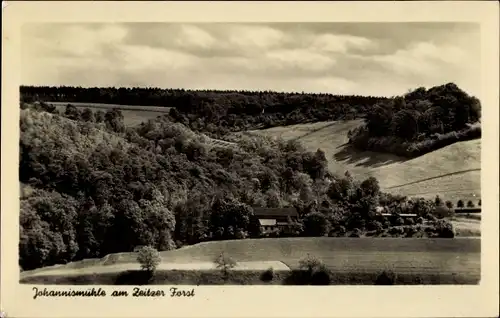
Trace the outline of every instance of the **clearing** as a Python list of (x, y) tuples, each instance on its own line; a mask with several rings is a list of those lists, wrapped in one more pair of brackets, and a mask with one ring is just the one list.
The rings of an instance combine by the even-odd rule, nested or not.
[(363, 179), (372, 176), (378, 179), (383, 190), (392, 193), (396, 193), (408, 196), (419, 196), (433, 199), (437, 194), (445, 200), (450, 200), (455, 204), (460, 199), (465, 201), (472, 200), (475, 204), (480, 199), (481, 153), (481, 139), (456, 143), (416, 158), (410, 159), (384, 153), (357, 150), (347, 145), (347, 132), (361, 124), (363, 120), (353, 120), (351, 121), (322, 122), (270, 128), (263, 130), (248, 131), (247, 133), (279, 137), (288, 140), (298, 140), (310, 151), (315, 151), (319, 148), (324, 151), (329, 162), (329, 171), (343, 175), (347, 170), (356, 178)]
[(154, 119), (159, 116), (166, 114), (170, 111), (170, 107), (148, 106), (123, 105), (113, 104), (91, 103), (68, 102), (47, 102), (47, 104), (54, 105), (59, 110), (64, 111), (67, 105), (70, 104), (78, 108), (89, 108), (95, 112), (99, 110), (107, 111), (105, 110), (116, 108), (121, 110), (124, 117), (124, 122), (126, 126), (133, 126), (138, 125), (143, 122), (146, 122), (151, 119)]

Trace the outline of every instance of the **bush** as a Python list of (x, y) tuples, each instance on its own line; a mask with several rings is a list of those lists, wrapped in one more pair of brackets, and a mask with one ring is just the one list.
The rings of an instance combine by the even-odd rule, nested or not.
[(354, 237), (358, 238), (361, 237), (362, 232), (361, 231), (359, 228), (355, 228), (351, 233), (349, 236), (350, 237)]
[(274, 276), (274, 270), (271, 266), (270, 268), (263, 272), (261, 275), (260, 279), (264, 282), (269, 282), (273, 280)]
[(311, 285), (330, 285), (331, 281), (331, 277), (330, 272), (327, 268), (323, 267), (314, 273), (313, 274), (311, 278)]
[(300, 269), (305, 270), (312, 276), (313, 273), (320, 270), (324, 268), (324, 266), (323, 262), (319, 259), (309, 254), (307, 254), (307, 256), (299, 261), (299, 267)]
[(389, 227), (388, 233), (393, 236), (397, 236), (402, 235), (405, 233), (405, 229), (401, 227), (391, 227), (390, 229)]
[(418, 217), (416, 223), (419, 224), (423, 224), (424, 222), (424, 218), (423, 217), (419, 217), (419, 219)]
[(235, 260), (228, 256), (223, 252), (214, 260), (214, 264), (215, 263), (217, 268), (220, 269), (223, 274), (224, 274), (226, 278), (228, 274), (230, 269), (234, 268), (237, 264)]
[(383, 230), (383, 226), (381, 222), (377, 221), (370, 221), (368, 224), (368, 230), (373, 231), (377, 231), (375, 232), (379, 233)]
[(414, 225), (415, 223), (413, 219), (411, 218), (407, 218), (404, 220), (404, 224), (407, 225)]
[(396, 219), (395, 217), (394, 224), (395, 226), (399, 226), (404, 224), (405, 223), (403, 218), (399, 217), (397, 217)]
[(449, 222), (445, 220), (439, 220), (435, 223), (435, 227), (437, 234), (437, 236), (441, 238), (454, 238), (455, 236), (455, 231), (452, 223)]
[(397, 276), (394, 272), (389, 270), (390, 271), (384, 271), (380, 274), (378, 276), (375, 281), (375, 285), (394, 285), (396, 281), (397, 277)]
[(157, 267), (161, 261), (161, 258), (159, 252), (154, 248), (150, 246), (142, 246), (144, 247), (137, 248), (136, 251), (138, 253), (137, 258), (137, 260), (140, 264), (142, 269), (147, 271), (153, 273), (155, 272)]

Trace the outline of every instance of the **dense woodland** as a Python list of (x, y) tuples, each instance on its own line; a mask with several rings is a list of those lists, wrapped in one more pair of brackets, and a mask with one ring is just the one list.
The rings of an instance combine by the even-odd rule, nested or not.
[(362, 96), (349, 96), (326, 94), (283, 93), (266, 91), (262, 92), (242, 91), (204, 91), (146, 88), (92, 88), (70, 87), (32, 87), (22, 86), (20, 91), (22, 101), (77, 102), (109, 103), (113, 104), (155, 106), (172, 107), (171, 116), (174, 121), (181, 123), (195, 131), (203, 132), (213, 137), (220, 137), (230, 132), (311, 122), (362, 118), (375, 104), (390, 100), (384, 97)]
[(434, 87), (428, 90), (424, 88), (419, 88), (403, 96), (379, 102), (366, 113), (364, 125), (350, 132), (350, 142), (360, 149), (394, 153), (402, 156), (415, 157), (459, 141), (481, 138), (481, 128), (480, 124), (481, 112), (481, 103), (476, 97), (470, 96), (455, 85), (450, 83), (445, 85)]
[[(348, 172), (343, 176), (333, 176), (327, 170), (327, 160), (323, 151), (308, 152), (300, 144), (256, 136), (239, 136), (235, 147), (215, 147), (205, 135), (191, 129), (168, 114), (136, 127), (125, 127), (121, 110), (96, 111), (68, 106), (63, 113), (44, 103), (25, 103), (29, 100), (24, 93), (31, 88), (23, 88), (20, 119), (20, 161), (19, 176), (22, 188), (20, 224), (20, 266), (24, 270), (86, 258), (101, 257), (109, 253), (133, 251), (136, 246), (150, 245), (162, 251), (206, 240), (257, 238), (263, 236), (253, 214), (253, 207), (296, 207), (300, 215), (299, 221), (293, 225), (295, 236), (358, 236), (362, 235), (399, 236), (453, 236), (451, 225), (443, 220), (436, 220), (432, 214), (442, 202), (393, 196), (381, 192), (376, 179), (354, 180)], [(232, 92), (244, 100), (263, 100), (267, 95), (276, 104), (280, 98), (305, 102), (308, 98), (320, 100), (339, 98), (328, 95), (313, 95), (261, 93), (247, 94)], [(227, 101), (221, 112), (226, 115), (242, 105), (226, 97), (220, 98)], [(84, 101), (117, 103), (119, 100), (104, 100), (72, 95)], [(380, 204), (394, 215), (386, 218), (375, 212)], [(404, 221), (398, 213), (416, 213), (421, 217)], [(171, 90), (190, 100), (198, 93)], [(178, 111), (186, 114), (192, 105), (186, 101)], [(358, 98), (369, 105), (377, 98)], [(204, 116), (205, 123), (215, 124), (212, 117)], [(123, 90), (98, 90), (96, 92), (114, 92)], [(53, 100), (54, 96), (48, 94), (41, 96)], [(257, 118), (262, 115), (248, 115), (248, 118)], [(341, 116), (335, 112), (327, 113), (331, 116)], [(277, 232), (269, 235), (279, 236), (284, 234)], [(423, 225), (425, 219), (432, 221)]]

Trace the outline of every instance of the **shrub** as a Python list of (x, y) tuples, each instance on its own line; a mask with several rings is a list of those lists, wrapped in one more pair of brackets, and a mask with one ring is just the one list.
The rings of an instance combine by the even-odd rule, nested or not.
[(461, 200), (460, 199), (457, 203), (457, 208), (463, 208), (464, 206), (464, 202)]
[(305, 270), (312, 276), (313, 273), (320, 270), (325, 268), (323, 262), (319, 259), (309, 254), (307, 254), (307, 256), (299, 261), (299, 268), (303, 270)]
[(155, 272), (157, 267), (161, 261), (161, 258), (158, 251), (154, 248), (150, 246), (143, 246), (136, 249), (137, 254), (137, 260), (140, 264), (142, 269), (147, 271), (153, 273)]
[(467, 207), (471, 208), (475, 207), (474, 203), (473, 202), (469, 200), (467, 203)]
[(274, 276), (274, 269), (271, 267), (262, 273), (260, 279), (264, 282), (269, 282), (273, 280)]
[(415, 223), (413, 219), (411, 218), (407, 218), (404, 220), (404, 224), (407, 225), (414, 225)]
[(413, 237), (418, 231), (417, 227), (413, 226), (405, 226), (404, 230), (406, 237)]
[(418, 224), (423, 224), (424, 222), (424, 218), (423, 217), (419, 217), (416, 222)]
[(375, 231), (378, 233), (379, 233), (383, 230), (383, 226), (381, 222), (377, 221), (370, 221), (368, 224), (368, 230)]
[(399, 225), (403, 225), (404, 223), (404, 219), (400, 217), (396, 217), (398, 218), (395, 218), (394, 223), (394, 225), (399, 226)]
[(227, 277), (228, 274), (230, 269), (234, 268), (237, 264), (237, 262), (232, 258), (228, 256), (223, 252), (214, 260), (214, 264), (215, 263), (217, 268), (220, 269), (223, 274)]
[(331, 281), (331, 277), (330, 272), (326, 267), (323, 267), (317, 271), (312, 275), (311, 280), (311, 285), (330, 285)]
[(455, 231), (452, 223), (449, 222), (445, 220), (440, 220), (436, 221), (434, 226), (435, 226), (437, 236), (441, 238), (454, 238), (455, 236)]
[(350, 237), (361, 237), (362, 232), (361, 231), (359, 228), (355, 228), (349, 236)]
[(375, 285), (394, 285), (396, 281), (397, 277), (396, 273), (392, 272), (394, 271), (388, 270), (389, 271), (384, 270), (381, 274), (379, 274), (375, 281)]

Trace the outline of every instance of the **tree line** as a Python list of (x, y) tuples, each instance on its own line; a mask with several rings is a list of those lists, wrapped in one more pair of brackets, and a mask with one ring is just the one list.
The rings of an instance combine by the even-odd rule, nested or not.
[(171, 115), (174, 120), (187, 126), (193, 130), (210, 134), (219, 137), (229, 132), (319, 121), (350, 119), (360, 118), (372, 107), (377, 103), (387, 100), (389, 98), (371, 96), (295, 93), (284, 93), (268, 91), (230, 91), (168, 89), (148, 88), (100, 88), (28, 86), (20, 86), (21, 101), (26, 102), (38, 101), (53, 102), (83, 102), (172, 107)]

